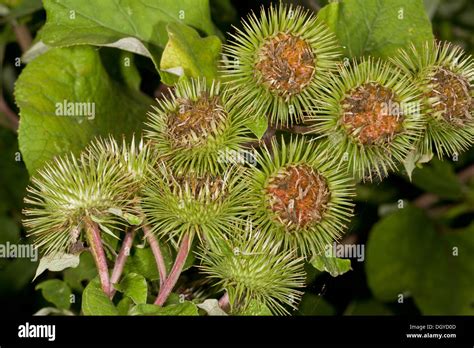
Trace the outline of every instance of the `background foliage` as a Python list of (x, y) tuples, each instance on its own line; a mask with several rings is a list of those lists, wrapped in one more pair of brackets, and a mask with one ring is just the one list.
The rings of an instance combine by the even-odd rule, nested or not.
[[(55, 155), (69, 151), (78, 152), (96, 135), (140, 133), (145, 114), (154, 98), (167, 91), (164, 85), (176, 82), (180, 75), (215, 77), (222, 42), (233, 24), (238, 26), (240, 18), (269, 1), (180, 0), (123, 1), (119, 9), (109, 1), (98, 2), (62, 0), (0, 0), (0, 64), (1, 68), (0, 133), (0, 243), (27, 243), (21, 224), (22, 201), (29, 176)], [(347, 264), (325, 264), (319, 261), (307, 266), (309, 285), (296, 315), (474, 314), (474, 149), (454, 160), (434, 161), (414, 170), (412, 183), (405, 174), (393, 175), (381, 183), (358, 185), (356, 213), (344, 242), (366, 245), (365, 262), (352, 261), (352, 271), (346, 272)], [(198, 278), (190, 259), (181, 284), (164, 309), (146, 304), (149, 280), (158, 280), (158, 276), (150, 248), (135, 248), (126, 266), (126, 275), (117, 288), (123, 295), (119, 303), (112, 303), (101, 291), (90, 254), (83, 253), (78, 267), (59, 272), (46, 271), (31, 283), (38, 265), (24, 259), (0, 260), (0, 306), (2, 313), (78, 313), (82, 308), (83, 314), (180, 314), (197, 315), (198, 296), (183, 303), (180, 298)], [(332, 2), (319, 13), (319, 18), (329, 24), (344, 47), (345, 57), (371, 54), (387, 58), (410, 41), (420, 42), (431, 37), (456, 42), (472, 55), (474, 44), (474, 4), (467, 0), (431, 0), (407, 2), (402, 0), (344, 0), (344, 4)], [(54, 100), (93, 101), (97, 107), (95, 118), (89, 122), (72, 118), (45, 118), (43, 114), (54, 113)], [(291, 1), (317, 11), (327, 5), (324, 0)], [(23, 52), (26, 30), (34, 36), (33, 46), (27, 53)], [(8, 109), (22, 117), (17, 137)], [(265, 310), (255, 305), (247, 314), (264, 314)], [(398, 19), (400, 6), (404, 8), (404, 21)], [(452, 261), (453, 247), (460, 253)], [(263, 132), (256, 124), (255, 133), (260, 136)], [(167, 250), (170, 267), (172, 252)], [(77, 300), (71, 304), (71, 293)]]

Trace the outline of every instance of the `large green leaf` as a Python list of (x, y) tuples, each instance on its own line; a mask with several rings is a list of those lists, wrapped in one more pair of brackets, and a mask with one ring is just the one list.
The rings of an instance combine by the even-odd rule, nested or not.
[(345, 56), (352, 57), (365, 56), (369, 55), (386, 58), (395, 54), (399, 48), (404, 48), (411, 42), (417, 44), (433, 39), (431, 24), (425, 12), (423, 0), (342, 0), (328, 4), (318, 14), (318, 18), (324, 21), (335, 33), (340, 43), (343, 47)]
[(209, 36), (205, 38), (201, 38), (196, 30), (186, 25), (178, 23), (170, 23), (167, 27), (169, 40), (165, 48), (160, 62), (161, 76), (164, 83), (171, 85), (175, 83), (183, 73), (186, 77), (205, 77), (208, 82), (217, 77), (217, 64), (220, 56), (221, 42), (217, 36)]
[[(16, 84), (15, 92), (16, 102), (20, 109), (19, 143), (28, 171), (32, 174), (55, 156), (71, 151), (77, 154), (81, 150), (96, 136), (112, 134), (116, 136), (127, 135), (140, 132), (147, 111), (152, 100), (134, 89), (128, 88), (111, 79), (102, 65), (98, 51), (85, 45), (80, 47), (52, 49), (29, 64), (23, 71)], [(60, 106), (66, 103), (66, 107), (73, 106), (78, 109), (82, 105), (90, 107), (89, 112), (71, 113), (76, 116), (58, 116)]]
[(58, 279), (52, 279), (40, 283), (36, 286), (35, 290), (41, 290), (44, 298), (48, 301), (54, 304), (57, 308), (64, 309), (69, 309), (71, 304), (71, 297), (70, 299), (72, 293), (70, 288), (65, 282)]
[(86, 0), (44, 0), (44, 4), (47, 14), (47, 21), (41, 32), (41, 39), (48, 45), (59, 47), (69, 46), (81, 44), (104, 45), (121, 48), (129, 51), (151, 57), (158, 69), (159, 58), (168, 40), (166, 28), (167, 24), (178, 21), (190, 25), (206, 34), (215, 34), (216, 30), (210, 18), (209, 0), (149, 0), (145, 1), (127, 0), (102, 0), (93, 2)]
[(194, 303), (187, 301), (180, 304), (174, 304), (163, 307), (158, 306), (150, 304), (140, 304), (134, 307), (130, 310), (129, 314), (134, 316), (138, 315), (159, 316), (198, 316), (198, 308)]
[(135, 304), (139, 304), (146, 303), (148, 290), (147, 285), (146, 279), (141, 275), (134, 273), (129, 273), (124, 276), (120, 283), (116, 284), (115, 287), (117, 290), (123, 293), (127, 296), (130, 297)]
[(84, 315), (94, 315), (109, 316), (118, 315), (119, 313), (118, 309), (114, 305), (112, 301), (109, 298), (103, 291), (101, 287), (100, 282), (98, 277), (97, 277), (88, 284), (83, 293), (82, 298), (82, 310)]
[(424, 315), (461, 315), (474, 314), (473, 300), (474, 286), (474, 226), (460, 231), (449, 230), (445, 227), (437, 226), (420, 210), (412, 206), (408, 206), (386, 217), (374, 226), (370, 234), (368, 244), (366, 270), (368, 279), (368, 283), (375, 296), (382, 301), (393, 301), (398, 300), (400, 295), (406, 296), (411, 295)]

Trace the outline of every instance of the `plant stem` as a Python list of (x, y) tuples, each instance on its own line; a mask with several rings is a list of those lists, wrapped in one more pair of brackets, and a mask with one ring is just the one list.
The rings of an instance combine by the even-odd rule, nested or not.
[(162, 253), (158, 242), (156, 238), (150, 230), (148, 226), (144, 225), (142, 228), (144, 232), (145, 237), (148, 241), (153, 254), (154, 254), (155, 259), (159, 273), (160, 279), (160, 289), (164, 285), (167, 275), (166, 267)]
[(31, 46), (33, 40), (30, 32), (27, 26), (23, 24), (19, 24), (15, 21), (13, 21), (12, 24), (13, 30), (15, 34), (19, 46), (20, 46), (21, 50), (23, 53), (27, 51)]
[(189, 233), (186, 233), (183, 238), (181, 242), (175, 262), (169, 275), (160, 291), (154, 305), (162, 306), (166, 301), (177, 282), (181, 273), (186, 260), (190, 249), (191, 239)]
[(7, 120), (6, 126), (13, 130), (15, 132), (17, 132), (19, 124), (19, 119), (15, 112), (11, 110), (4, 98), (3, 95), (0, 95), (0, 112), (4, 115)]
[(230, 309), (229, 297), (227, 291), (219, 300), (218, 302), (219, 306), (223, 311), (228, 312)]
[(108, 268), (105, 254), (102, 242), (98, 225), (94, 222), (87, 218), (85, 222), (86, 226), (86, 235), (91, 252), (97, 267), (102, 289), (106, 295), (110, 296), (110, 281)]
[(291, 133), (300, 134), (306, 134), (312, 130), (313, 129), (309, 126), (299, 125), (294, 125), (290, 127), (282, 126), (277, 129), (279, 130), (286, 131)]
[(110, 281), (111, 285), (110, 294), (111, 299), (115, 293), (115, 289), (113, 287), (114, 284), (118, 283), (123, 271), (126, 261), (129, 256), (136, 230), (137, 229), (133, 228), (128, 232), (127, 232), (125, 236), (119, 253), (116, 260)]

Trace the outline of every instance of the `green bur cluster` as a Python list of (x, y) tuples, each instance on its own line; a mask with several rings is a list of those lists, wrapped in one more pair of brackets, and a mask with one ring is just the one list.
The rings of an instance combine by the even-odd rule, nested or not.
[[(161, 99), (149, 114), (145, 140), (119, 145), (113, 139), (97, 140), (77, 159), (71, 156), (57, 159), (38, 172), (29, 188), (25, 224), (45, 254), (68, 251), (82, 237), (85, 221), (96, 221), (102, 231), (114, 235), (128, 225), (149, 224), (152, 233), (162, 241), (177, 245), (185, 238), (200, 244), (198, 254), (201, 272), (228, 293), (232, 312), (239, 315), (253, 300), (265, 304), (273, 313), (282, 314), (297, 306), (304, 283), (303, 263), (323, 254), (326, 246), (342, 238), (353, 213), (354, 186), (357, 181), (382, 179), (401, 164), (410, 153), (436, 151), (439, 156), (464, 150), (473, 144), (472, 89), (474, 74), (472, 57), (465, 57), (460, 49), (437, 43), (402, 53), (391, 62), (371, 58), (342, 62), (336, 36), (309, 12), (297, 7), (281, 5), (262, 11), (259, 18), (253, 13), (224, 48), (221, 82), (201, 79), (183, 79), (172, 89), (170, 97)], [(295, 126), (306, 126), (306, 135), (258, 140), (252, 138), (249, 125), (263, 115), (267, 118), (271, 129), (290, 130)], [(244, 151), (257, 150), (256, 164), (237, 164), (221, 154)]]

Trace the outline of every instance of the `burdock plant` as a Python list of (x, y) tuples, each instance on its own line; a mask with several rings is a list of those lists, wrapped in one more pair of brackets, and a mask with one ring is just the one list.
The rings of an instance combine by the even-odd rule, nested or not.
[(93, 255), (101, 278), (102, 288), (108, 295), (111, 291), (108, 273), (106, 267), (106, 258), (103, 247), (101, 232), (107, 233), (115, 237), (124, 226), (130, 223), (137, 224), (136, 217), (138, 210), (136, 203), (136, 193), (139, 183), (124, 167), (123, 162), (117, 160), (108, 152), (94, 153), (90, 150), (81, 154), (77, 159), (73, 154), (57, 158), (52, 162), (48, 164), (33, 177), (32, 183), (27, 189), (28, 195), (25, 199), (27, 207), (24, 211), (25, 218), (24, 223), (29, 230), (28, 235), (34, 238), (36, 246), (41, 249), (45, 256), (54, 256), (65, 253), (72, 253), (77, 245), (85, 240)]
[(474, 118), (473, 114), (474, 106), (473, 92), (474, 78), (474, 59), (470, 56), (466, 55), (462, 49), (447, 42), (440, 42), (430, 41), (419, 47), (412, 45), (407, 50), (401, 50), (398, 56), (394, 58), (393, 62), (410, 74), (423, 95), (423, 109), (427, 119), (427, 126), (425, 134), (419, 142), (419, 149), (422, 154), (434, 152), (440, 157), (444, 155), (455, 156), (464, 151), (474, 143)]
[(272, 123), (286, 125), (302, 121), (305, 113), (312, 106), (312, 101), (331, 70), (335, 68), (339, 52), (339, 47), (334, 36), (324, 24), (318, 22), (313, 14), (300, 8), (280, 4), (275, 7), (271, 6), (268, 12), (262, 8), (259, 19), (253, 12), (243, 24), (243, 30), (237, 29), (228, 45), (224, 45), (224, 61), (223, 74), (229, 82), (229, 89), (237, 95), (239, 108), (243, 108), (252, 117), (267, 115)]
[(327, 149), (314, 143), (309, 143), (302, 138), (296, 138), (287, 142), (282, 139), (280, 145), (274, 140), (271, 149), (266, 148), (258, 158), (259, 167), (255, 167), (251, 174), (251, 210), (256, 226), (261, 229), (264, 236), (270, 236), (275, 240), (281, 242), (285, 249), (294, 249), (306, 257), (321, 254), (325, 246), (332, 243), (341, 237), (352, 214), (352, 204), (351, 199), (354, 194), (354, 185), (352, 179), (344, 169), (340, 170), (330, 164)]
[(210, 174), (199, 175), (195, 173), (179, 174), (167, 168), (165, 163), (160, 163), (156, 172), (147, 186), (144, 190), (143, 208), (154, 233), (161, 239), (169, 240), (175, 243), (180, 241), (186, 234), (191, 238), (196, 236), (204, 243), (214, 244), (226, 235), (234, 224), (238, 223), (244, 214), (247, 201), (245, 177), (245, 173), (239, 168), (231, 167), (221, 174), (214, 175)]
[(305, 283), (305, 276), (302, 259), (297, 257), (295, 250), (282, 249), (282, 242), (256, 228), (253, 228), (251, 222), (237, 224), (231, 227), (231, 238), (221, 243), (220, 248), (208, 249), (202, 248), (200, 253), (201, 263), (199, 267), (206, 276), (217, 281), (217, 286), (228, 293), (231, 314), (241, 314), (254, 301), (266, 305), (274, 314), (288, 314), (290, 308), (296, 309), (302, 294), (301, 289)]
[[(432, 42), (403, 51), (392, 62), (372, 57), (353, 57), (353, 61), (338, 61), (341, 51), (334, 33), (311, 12), (281, 3), (249, 16), (224, 47), (222, 61), (217, 63), (211, 46), (208, 52), (201, 46), (219, 39), (187, 36), (186, 20), (176, 26), (168, 25), (170, 40), (163, 51), (163, 59), (173, 52), (185, 75), (154, 106), (144, 127), (145, 139), (117, 140), (112, 137), (94, 139), (81, 154), (57, 157), (34, 175), (27, 194), (24, 224), (48, 263), (58, 256), (77, 259), (80, 252), (90, 250), (97, 267), (102, 288), (108, 298), (92, 290), (97, 284), (92, 281), (84, 292), (83, 309), (132, 314), (198, 314), (197, 299), (224, 294), (219, 300), (207, 298), (199, 307), (209, 313), (244, 315), (256, 308), (268, 309), (274, 314), (288, 314), (298, 306), (306, 280), (304, 265), (328, 270), (346, 262), (326, 253), (327, 247), (341, 240), (348, 229), (354, 208), (355, 182), (383, 178), (411, 159), (408, 155), (435, 151), (440, 156), (465, 151), (474, 141), (473, 95), (474, 67), (473, 59), (449, 44)], [(27, 126), (33, 111), (42, 110), (52, 103), (49, 98), (41, 107), (21, 110)], [(256, 153), (255, 163), (238, 163), (237, 158), (251, 151)], [(184, 267), (194, 251), (200, 272)], [(377, 54), (385, 51), (369, 38), (365, 48)], [(196, 71), (219, 72), (210, 81), (196, 75)], [(201, 48), (181, 51), (189, 39)], [(134, 245), (135, 236), (143, 236), (147, 244)], [(339, 7), (343, 13), (351, 8), (342, 1)], [(352, 47), (345, 47), (350, 54), (360, 51)], [(191, 62), (201, 69), (193, 69), (186, 65)], [(31, 63), (47, 58), (49, 52)], [(109, 235), (122, 240), (110, 242)], [(154, 305), (145, 303), (152, 295)], [(250, 137), (253, 130), (260, 138)]]
[(420, 111), (421, 96), (409, 77), (386, 62), (370, 58), (350, 64), (341, 64), (338, 73), (334, 75), (319, 97), (314, 100), (316, 106), (309, 119), (313, 121), (312, 131), (328, 141), (328, 147), (333, 150), (330, 156), (336, 164), (346, 163), (350, 172), (357, 179), (372, 181), (374, 177), (382, 179), (400, 163), (412, 149), (424, 128), (424, 118)]
[(108, 138), (98, 138), (90, 144), (86, 150), (85, 154), (97, 158), (106, 156), (112, 161), (117, 163), (124, 172), (128, 173), (137, 184), (137, 188), (140, 189), (146, 184), (149, 178), (151, 169), (156, 161), (156, 157), (154, 153), (154, 149), (150, 148), (149, 142), (145, 142), (143, 138), (136, 140), (134, 135), (129, 144), (124, 137), (121, 143), (115, 140), (113, 137), (109, 136)]
[(105, 233), (117, 228), (118, 223), (123, 222), (118, 216), (110, 212), (111, 207), (126, 212), (135, 213), (135, 208), (133, 204), (134, 190), (137, 184), (129, 175), (122, 170), (120, 164), (105, 156), (96, 157), (83, 155), (78, 159), (71, 155), (58, 158), (36, 174), (32, 179), (32, 184), (27, 189), (28, 195), (24, 202), (29, 206), (23, 211), (26, 217), (24, 223), (29, 229), (29, 235), (34, 237), (36, 245), (43, 250), (45, 255), (61, 252), (68, 252), (80, 238), (82, 229), (92, 222), (97, 222)]
[(244, 124), (245, 118), (234, 107), (228, 93), (222, 90), (218, 82), (212, 82), (209, 88), (204, 80), (184, 80), (177, 84), (170, 98), (164, 98), (158, 101), (158, 107), (153, 107), (154, 112), (149, 113), (149, 118), (147, 136), (151, 139), (158, 154), (167, 160), (172, 168), (178, 172), (194, 171), (199, 174), (209, 173), (216, 174), (226, 168), (227, 164), (220, 159), (223, 152), (238, 151), (241, 144), (245, 143), (248, 139), (246, 134), (248, 131)]

